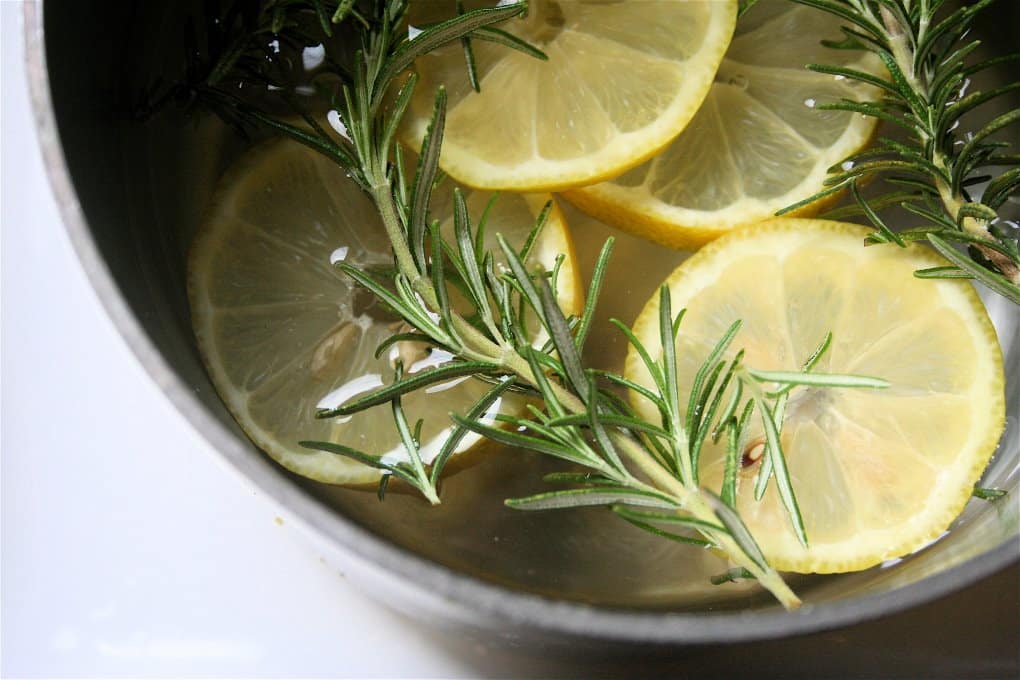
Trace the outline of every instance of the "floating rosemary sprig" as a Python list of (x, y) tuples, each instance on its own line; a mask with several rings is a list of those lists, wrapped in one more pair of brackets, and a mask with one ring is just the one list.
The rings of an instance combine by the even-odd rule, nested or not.
[[(613, 242), (607, 242), (598, 258), (582, 314), (566, 317), (556, 302), (557, 272), (535, 267), (528, 257), (549, 209), (540, 217), (520, 250), (498, 237), (499, 255), (481, 248), (486, 221), (473, 222), (460, 189), (453, 189), (454, 235), (448, 238), (430, 214), (446, 113), (446, 95), (438, 90), (432, 119), (412, 175), (405, 174), (403, 153), (394, 138), (419, 78), (409, 68), (417, 58), (442, 45), (482, 36), (541, 58), (541, 53), (492, 27), (525, 11), (523, 3), (467, 12), (409, 35), (405, 22), (406, 0), (366, 4), (355, 25), (361, 49), (335, 60), (350, 66), (332, 69), (340, 87), (324, 93), (338, 117), (335, 132), (302, 110), (307, 129), (279, 120), (233, 93), (205, 83), (196, 92), (230, 111), (229, 121), (266, 125), (318, 151), (342, 166), (375, 203), (393, 250), (395, 269), (392, 274), (372, 274), (340, 262), (337, 266), (379, 299), (414, 330), (391, 339), (423, 341), (455, 357), (444, 365), (406, 376), (399, 365), (393, 383), (318, 415), (328, 419), (388, 403), (409, 460), (394, 463), (336, 442), (301, 442), (306, 447), (342, 455), (385, 471), (381, 489), (394, 476), (419, 489), (431, 503), (439, 502), (438, 483), (444, 465), (466, 432), (478, 432), (496, 441), (553, 456), (585, 470), (556, 475), (549, 481), (570, 483), (575, 487), (507, 501), (513, 508), (536, 509), (598, 505), (611, 507), (620, 517), (661, 537), (720, 548), (737, 566), (730, 577), (753, 576), (788, 609), (800, 601), (768, 563), (736, 511), (736, 474), (752, 421), (759, 420), (766, 439), (756, 496), (773, 480), (796, 533), (806, 546), (808, 539), (787, 469), (779, 432), (788, 395), (796, 386), (878, 388), (887, 384), (868, 377), (812, 373), (813, 365), (830, 344), (827, 336), (800, 372), (764, 372), (745, 365), (742, 352), (730, 348), (741, 324), (735, 323), (719, 340), (689, 386), (679, 384), (675, 347), (684, 311), (674, 314), (667, 288), (660, 290), (662, 358), (654, 360), (624, 323), (614, 322), (642, 357), (655, 389), (645, 388), (618, 375), (584, 366), (580, 357), (592, 324)], [(430, 466), (423, 464), (418, 439), (421, 423), (409, 423), (399, 402), (409, 392), (467, 376), (489, 381), (493, 387), (463, 414), (453, 414), (454, 432)], [(719, 490), (704, 489), (699, 482), (699, 453), (708, 439), (728, 441), (728, 471)], [(536, 398), (524, 415), (499, 415), (500, 428), (481, 419), (507, 390), (522, 391)], [(626, 397), (628, 390), (652, 403), (660, 415), (656, 423), (640, 418)], [(469, 306), (468, 312), (453, 307), (449, 291), (456, 289)]]
[[(354, 0), (262, 0), (258, 2), (231, 0), (221, 3), (207, 0), (204, 13), (190, 21), (186, 37), (183, 73), (170, 84), (156, 79), (142, 96), (135, 112), (140, 119), (147, 118), (173, 100), (188, 106), (198, 101), (231, 125), (243, 129), (244, 119), (238, 116), (234, 107), (215, 94), (217, 88), (243, 91), (246, 85), (254, 85), (263, 91), (270, 88), (284, 96), (290, 96), (294, 88), (293, 70), (277, 56), (286, 51), (296, 52), (333, 37), (342, 24), (355, 21), (367, 28), (367, 21), (357, 8)], [(331, 62), (330, 69), (337, 70), (342, 68), (338, 62)]]
[[(877, 230), (868, 242), (904, 244), (925, 239), (953, 264), (916, 272), (923, 278), (973, 278), (1020, 305), (1020, 228), (999, 215), (1004, 204), (1020, 190), (1020, 156), (1008, 152), (1009, 144), (995, 136), (1020, 121), (1020, 108), (998, 115), (976, 130), (967, 131), (965, 117), (995, 98), (1020, 90), (1020, 79), (984, 92), (969, 90), (972, 77), (988, 69), (1020, 62), (1020, 53), (972, 63), (970, 59), (981, 42), (967, 38), (977, 15), (996, 0), (976, 0), (948, 12), (946, 0), (791, 0), (832, 14), (845, 21), (844, 40), (830, 47), (871, 51), (881, 59), (888, 73), (882, 78), (844, 67), (810, 64), (809, 70), (855, 80), (878, 88), (882, 98), (865, 102), (846, 100), (819, 107), (873, 116), (904, 130), (907, 143), (887, 138), (832, 169), (825, 191), (782, 211), (786, 212), (847, 188), (857, 202), (856, 210), (840, 210), (834, 215), (863, 214)], [(895, 232), (878, 213), (889, 206), (898, 206), (923, 219), (921, 225)], [(865, 200), (859, 188), (873, 176), (881, 176), (897, 190)], [(956, 249), (966, 247), (969, 258)]]

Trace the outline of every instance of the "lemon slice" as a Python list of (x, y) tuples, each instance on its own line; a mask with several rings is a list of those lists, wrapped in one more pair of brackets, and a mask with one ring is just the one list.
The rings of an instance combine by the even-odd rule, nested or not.
[[(373, 358), (377, 346), (401, 326), (394, 317), (330, 263), (342, 259), (364, 269), (392, 267), (389, 243), (373, 205), (336, 164), (296, 143), (281, 140), (251, 151), (225, 177), (190, 252), (189, 293), (195, 335), (210, 376), (225, 404), (254, 443), (291, 471), (327, 483), (363, 483), (377, 480), (381, 472), (343, 457), (297, 446), (302, 439), (337, 442), (394, 462), (407, 458), (396, 432), (388, 403), (347, 418), (315, 419), (317, 407), (332, 407), (355, 394), (389, 383), (394, 373), (390, 357)], [(472, 378), (407, 395), (402, 401), (411, 425), (422, 417), (421, 452), (427, 463), (438, 452), (451, 426), (447, 413), (467, 411), (491, 386)], [(565, 254), (558, 280), (559, 301), (569, 313), (577, 310), (579, 290), (571, 242), (559, 210), (553, 210), (532, 252), (532, 259), (552, 269), (559, 254)], [(487, 235), (494, 239), (497, 232), (520, 247), (548, 196), (500, 196), (489, 213)], [(427, 356), (420, 347), (401, 348), (411, 372), (443, 360), (437, 353)], [(490, 197), (475, 191), (467, 197), (472, 220), (479, 219)], [(468, 434), (456, 451), (466, 451), (479, 437)], [(433, 207), (440, 212), (444, 205), (437, 197)], [(512, 408), (505, 398), (500, 409)]]
[[(548, 61), (478, 39), (471, 41), (481, 92), (471, 89), (463, 49), (459, 43), (437, 50), (415, 62), (421, 77), (403, 134), (408, 144), (418, 149), (429, 121), (437, 88), (444, 84), (450, 98), (440, 165), (452, 176), (473, 187), (527, 191), (551, 191), (607, 179), (641, 162), (667, 144), (691, 119), (706, 94), (735, 28), (737, 0), (659, 0), (652, 2), (605, 3), (588, 0), (532, 0), (527, 17), (498, 26), (546, 52)], [(413, 5), (411, 23), (421, 25), (447, 18), (453, 3), (427, 2)]]
[[(761, 0), (742, 17), (704, 105), (680, 136), (653, 159), (608, 182), (568, 192), (566, 198), (585, 211), (617, 227), (674, 248), (696, 248), (736, 227), (766, 219), (782, 208), (809, 197), (823, 188), (828, 168), (867, 145), (875, 131), (875, 119), (852, 113), (819, 110), (817, 106), (844, 98), (859, 100), (876, 96), (872, 88), (853, 81), (807, 71), (804, 64), (826, 62), (876, 74), (881, 64), (875, 56), (858, 51), (829, 49), (818, 43), (822, 37), (839, 38), (840, 21), (828, 13), (782, 0)], [(819, 210), (821, 203), (809, 207), (811, 212)]]
[[(820, 220), (776, 219), (729, 235), (701, 249), (666, 280), (675, 310), (686, 307), (677, 348), (681, 385), (690, 385), (697, 368), (732, 322), (744, 322), (732, 347), (745, 349), (745, 365), (759, 370), (797, 370), (830, 330), (834, 341), (815, 371), (875, 376), (893, 384), (885, 390), (795, 388), (787, 407), (781, 438), (810, 545), (804, 548), (797, 539), (772, 480), (760, 502), (753, 498), (760, 462), (751, 462), (762, 430), (751, 431), (737, 482), (737, 509), (774, 567), (785, 571), (830, 573), (862, 569), (914, 551), (941, 535), (961, 511), (994, 450), (1004, 427), (1004, 383), (1002, 357), (993, 326), (972, 286), (962, 281), (915, 279), (913, 270), (947, 264), (924, 248), (861, 247), (866, 230), (858, 226)], [(657, 294), (647, 303), (633, 330), (654, 358), (660, 356)], [(700, 484), (718, 491), (722, 480), (726, 445), (707, 442), (700, 464)], [(653, 385), (634, 351), (627, 358), (626, 375), (641, 385)], [(657, 416), (648, 403), (637, 403), (643, 416)]]

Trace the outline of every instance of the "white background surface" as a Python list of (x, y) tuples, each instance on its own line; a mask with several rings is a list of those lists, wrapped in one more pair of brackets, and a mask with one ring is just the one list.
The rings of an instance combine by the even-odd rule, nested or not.
[(367, 599), (324, 563), (294, 527), (276, 522), (279, 510), (219, 464), (213, 452), (151, 382), (111, 323), (84, 275), (63, 228), (43, 168), (30, 111), (23, 63), (22, 2), (0, 0), (2, 35), (2, 339), (0, 345), (2, 488), (2, 639), (0, 676), (21, 676), (416, 676), (461, 676), (479, 673), (425, 639), (407, 622)]

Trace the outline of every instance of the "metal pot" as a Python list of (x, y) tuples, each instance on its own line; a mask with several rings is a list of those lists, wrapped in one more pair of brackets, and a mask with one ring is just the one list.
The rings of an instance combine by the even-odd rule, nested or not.
[[(449, 529), (460, 522), (453, 513), (428, 515), (416, 501), (401, 497), (380, 506), (371, 493), (325, 488), (294, 477), (265, 458), (240, 432), (210, 386), (193, 343), (184, 286), (184, 253), (212, 186), (233, 151), (231, 139), (206, 126), (171, 115), (142, 127), (130, 114), (140, 83), (160, 69), (160, 57), (182, 29), (185, 4), (98, 0), (62, 4), (56, 12), (45, 11), (53, 4), (25, 3), (30, 82), (48, 170), (69, 232), (88, 273), (107, 310), (144, 366), (182, 413), (234, 469), (288, 509), (324, 551), (392, 605), (430, 620), (527, 643), (665, 643), (683, 645), (783, 637), (867, 621), (922, 604), (997, 573), (1018, 560), (1017, 466), (1020, 455), (1020, 313), (994, 295), (985, 297), (1004, 346), (1008, 376), (1008, 430), (983, 484), (1011, 490), (1001, 503), (972, 502), (946, 538), (888, 568), (805, 581), (800, 589), (808, 605), (789, 614), (765, 598), (706, 602), (699, 605), (638, 597), (613, 569), (578, 570), (576, 582), (525, 573), (535, 547), (552, 520), (520, 520), (522, 528), (510, 528), (497, 515), (478, 532), (508, 539), (506, 549), (453, 547)], [(1001, 2), (987, 24), (1019, 25), (1020, 7)], [(504, 483), (511, 473), (484, 463), (470, 483)]]

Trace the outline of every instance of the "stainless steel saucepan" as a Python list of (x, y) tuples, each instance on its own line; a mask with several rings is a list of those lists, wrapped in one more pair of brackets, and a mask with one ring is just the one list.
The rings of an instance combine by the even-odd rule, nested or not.
[[(323, 487), (290, 475), (259, 452), (238, 429), (210, 385), (193, 342), (184, 281), (186, 247), (217, 177), (241, 145), (210, 120), (195, 122), (172, 110), (142, 125), (132, 113), (142, 87), (172, 64), (191, 2), (143, 3), (133, 0), (84, 0), (66, 3), (26, 3), (28, 57), (35, 110), (50, 176), (69, 232), (93, 284), (117, 326), (155, 382), (230, 465), (302, 522), (312, 540), (349, 575), (412, 615), (494, 637), (529, 643), (624, 644), (636, 642), (687, 645), (784, 637), (862, 622), (919, 605), (1008, 569), (1020, 556), (1017, 490), (1020, 449), (1020, 313), (996, 296), (985, 296), (1003, 342), (1008, 378), (1008, 429), (983, 484), (1008, 489), (1011, 495), (999, 503), (973, 501), (945, 538), (898, 563), (860, 573), (801, 579), (795, 584), (807, 605), (789, 614), (764, 596), (742, 594), (701, 598), (670, 587), (672, 567), (687, 554), (625, 529), (597, 529), (606, 523), (589, 512), (513, 513), (498, 502), (506, 495), (530, 491), (543, 462), (526, 456), (508, 464), (486, 460), (448, 480), (450, 502), (433, 511), (413, 497), (393, 494), (380, 504), (371, 492)], [(1001, 28), (1020, 26), (1019, 3), (1005, 2), (993, 6), (988, 40), (1012, 40)]]

